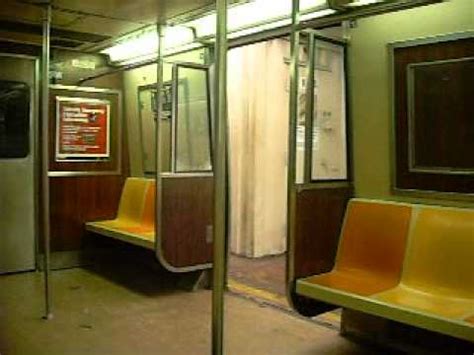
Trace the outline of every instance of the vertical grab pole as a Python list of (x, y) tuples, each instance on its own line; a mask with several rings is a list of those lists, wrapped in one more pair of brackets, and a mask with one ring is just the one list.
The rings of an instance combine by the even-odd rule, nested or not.
[(155, 251), (157, 256), (160, 251), (160, 246), (158, 243), (162, 234), (162, 194), (161, 163), (162, 159), (160, 139), (161, 129), (160, 129), (162, 110), (162, 106), (163, 76), (163, 55), (164, 51), (163, 40), (164, 36), (163, 31), (163, 25), (157, 24), (158, 45), (157, 52), (157, 73), (156, 96), (155, 105), (156, 103), (155, 144), (155, 202)]
[(315, 38), (313, 32), (308, 32), (308, 56), (306, 92), (305, 119), (305, 145), (304, 182), (306, 183), (310, 183), (312, 179), (312, 160), (313, 136), (314, 104), (315, 62)]
[(226, 174), (227, 138), (226, 86), (227, 72), (227, 0), (216, 0), (217, 19), (216, 24), (216, 52), (214, 104), (215, 124), (214, 183), (214, 214), (213, 223), (214, 227), (213, 262), (212, 318), (212, 355), (223, 355), (224, 335), (224, 296), (226, 273), (227, 233), (226, 227), (227, 203)]
[(41, 168), (42, 213), (42, 227), (44, 247), (44, 257), (43, 262), (44, 278), (45, 310), (44, 319), (52, 319), (52, 313), (51, 291), (50, 278), (50, 205), (49, 182), (48, 174), (49, 168), (49, 77), (50, 55), (50, 37), (51, 15), (51, 4), (47, 4), (45, 10), (45, 16), (43, 20), (42, 64), (42, 88), (41, 111), (42, 122), (41, 129), (41, 138), (42, 150), (41, 159), (42, 163)]
[(298, 82), (299, 48), (299, 42), (300, 34), (297, 27), (299, 24), (299, 0), (292, 0), (292, 8), (291, 39), (290, 37), (291, 45), (290, 78), (289, 117), (288, 146), (287, 202), (287, 248), (288, 252), (287, 263), (287, 271), (286, 275), (287, 279), (288, 290), (293, 290), (293, 285), (288, 284), (294, 280), (294, 251), (295, 227), (294, 229), (296, 210), (296, 192), (295, 188), (296, 166), (296, 134), (298, 111)]

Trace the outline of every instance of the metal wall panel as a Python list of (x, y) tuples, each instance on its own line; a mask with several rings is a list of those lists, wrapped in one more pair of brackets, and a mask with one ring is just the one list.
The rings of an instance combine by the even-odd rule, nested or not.
[(31, 270), (35, 268), (35, 143), (35, 122), (33, 118), (37, 116), (35, 107), (36, 89), (35, 80), (36, 60), (23, 57), (4, 56), (0, 54), (0, 80), (24, 82), (30, 87), (30, 137), (29, 152), (27, 156), (23, 158), (0, 159), (0, 273)]

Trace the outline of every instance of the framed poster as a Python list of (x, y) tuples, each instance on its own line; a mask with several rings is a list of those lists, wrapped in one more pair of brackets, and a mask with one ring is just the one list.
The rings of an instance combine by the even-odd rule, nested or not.
[(89, 160), (95, 160), (99, 159), (104, 160), (110, 158), (110, 102), (106, 100), (90, 98), (56, 96), (56, 161), (69, 161), (73, 159), (80, 161)]

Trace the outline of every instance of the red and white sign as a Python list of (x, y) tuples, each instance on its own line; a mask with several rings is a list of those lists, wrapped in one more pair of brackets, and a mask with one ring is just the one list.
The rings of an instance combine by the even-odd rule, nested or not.
[(56, 160), (67, 160), (73, 158), (83, 159), (108, 158), (110, 154), (110, 143), (109, 139), (110, 127), (110, 102), (106, 100), (102, 100), (85, 98), (57, 97), (56, 106)]

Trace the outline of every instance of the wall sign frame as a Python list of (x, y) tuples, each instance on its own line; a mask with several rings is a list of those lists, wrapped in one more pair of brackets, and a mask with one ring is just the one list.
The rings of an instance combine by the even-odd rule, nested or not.
[[(49, 177), (73, 177), (107, 175), (121, 175), (123, 158), (122, 153), (123, 138), (122, 133), (123, 120), (122, 111), (122, 95), (120, 90), (107, 89), (103, 88), (56, 85), (50, 85), (50, 101), (49, 134), (50, 138), (49, 147)], [(66, 103), (77, 109), (77, 105), (71, 103), (81, 104), (85, 107), (92, 104), (103, 108), (108, 107), (107, 114), (108, 118), (106, 126), (99, 128), (104, 133), (108, 131), (101, 146), (106, 150), (98, 151), (89, 150), (92, 145), (85, 144), (89, 147), (81, 154), (62, 154), (57, 143), (60, 125), (58, 121), (61, 105), (58, 103)], [(70, 129), (76, 133), (72, 135), (81, 136), (76, 131), (78, 127), (71, 125)], [(85, 121), (86, 117), (80, 116), (76, 117)], [(88, 138), (92, 141), (96, 138), (92, 135)], [(74, 145), (74, 138), (70, 143)]]
[(469, 153), (474, 151), (474, 106), (471, 102), (474, 89), (469, 83), (470, 77), (474, 75), (474, 31), (458, 33), (392, 43), (389, 48), (392, 63), (392, 143), (392, 191), (396, 193), (435, 194), (441, 197), (446, 195), (452, 198), (454, 193), (458, 198), (472, 198), (474, 194), (474, 155)]
[(110, 156), (110, 101), (100, 99), (56, 96), (56, 140), (55, 147), (56, 161), (70, 161), (107, 160)]

